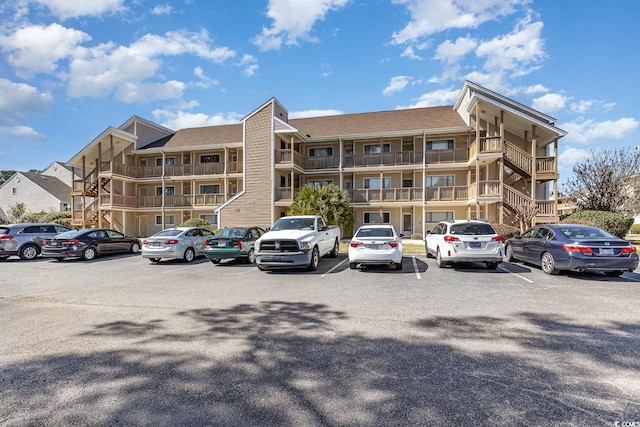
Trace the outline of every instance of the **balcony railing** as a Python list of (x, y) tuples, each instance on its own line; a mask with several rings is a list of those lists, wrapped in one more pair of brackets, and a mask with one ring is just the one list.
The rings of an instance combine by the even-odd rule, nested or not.
[[(183, 165), (164, 165), (164, 176), (168, 177), (212, 175), (219, 175), (224, 173), (224, 163), (220, 162), (215, 162), (211, 163), (199, 163)], [(101, 171), (106, 172), (110, 171), (114, 174), (136, 178), (154, 178), (161, 177), (163, 173), (163, 166), (134, 166), (115, 163), (104, 163), (101, 167)], [(242, 172), (241, 162), (227, 162), (227, 173), (237, 173)]]
[(426, 187), (425, 192), (425, 199), (428, 201), (449, 201), (468, 200), (469, 196), (469, 190), (468, 186), (439, 186), (435, 187)]
[[(100, 202), (102, 206), (106, 206), (128, 208), (141, 208), (150, 207), (148, 208), (162, 207), (162, 196), (141, 196), (139, 197), (116, 194), (110, 195), (101, 195)], [(225, 202), (225, 198), (223, 194), (197, 194), (193, 195), (164, 195), (164, 207), (182, 207), (205, 206), (218, 206)]]

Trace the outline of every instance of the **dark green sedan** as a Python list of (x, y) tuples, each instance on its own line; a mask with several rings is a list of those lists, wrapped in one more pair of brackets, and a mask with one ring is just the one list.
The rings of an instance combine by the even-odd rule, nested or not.
[(221, 230), (211, 238), (205, 241), (203, 252), (206, 258), (210, 259), (212, 263), (216, 264), (220, 263), (223, 259), (233, 259), (242, 261), (251, 264), (255, 263), (254, 246), (255, 242), (261, 235), (265, 233), (264, 229), (257, 227), (229, 227)]

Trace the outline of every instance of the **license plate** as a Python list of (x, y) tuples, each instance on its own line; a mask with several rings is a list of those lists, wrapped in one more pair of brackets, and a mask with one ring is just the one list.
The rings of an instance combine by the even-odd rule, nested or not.
[(380, 247), (380, 245), (366, 245), (367, 249), (378, 250)]
[(601, 248), (599, 251), (600, 255), (613, 255), (614, 253), (614, 249), (612, 248)]
[(470, 248), (481, 248), (481, 243), (479, 242), (470, 242)]
[(58, 242), (56, 241), (52, 241), (48, 243), (50, 244), (48, 245), (53, 246), (58, 246)]
[(162, 246), (162, 242), (152, 242), (151, 245), (153, 247), (160, 247)]
[(226, 245), (226, 241), (218, 241), (218, 244), (216, 244), (220, 247), (225, 247)]

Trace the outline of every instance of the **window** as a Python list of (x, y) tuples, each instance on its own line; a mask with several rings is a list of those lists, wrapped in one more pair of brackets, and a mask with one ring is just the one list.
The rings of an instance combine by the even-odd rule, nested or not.
[(370, 144), (364, 145), (364, 153), (367, 154), (379, 154), (383, 152), (387, 153), (390, 152), (390, 144), (386, 143), (388, 144)]
[(322, 147), (320, 148), (310, 148), (309, 151), (309, 157), (321, 157), (332, 156), (333, 154), (333, 148), (331, 147)]
[(217, 226), (217, 215), (213, 214), (201, 214), (199, 217), (209, 222), (211, 225), (216, 226)]
[(200, 163), (215, 163), (220, 162), (220, 155), (218, 154), (214, 154), (210, 155), (201, 155), (200, 158)]
[(426, 149), (429, 150), (440, 150), (453, 149), (454, 147), (454, 140), (437, 140), (435, 141), (427, 141), (426, 144)]
[(61, 211), (65, 212), (67, 211), (71, 211), (71, 207), (70, 203), (66, 203), (64, 201), (61, 205)]
[(200, 185), (200, 194), (219, 194), (220, 192), (220, 185), (218, 184), (208, 184), (206, 185)]
[(412, 188), (413, 186), (413, 178), (404, 178), (402, 182), (403, 189), (404, 188)]
[[(175, 215), (165, 215), (165, 226), (171, 226), (175, 225)], [(155, 224), (161, 226), (162, 226), (162, 216), (160, 215), (156, 215), (155, 218)]]
[(12, 193), (13, 195), (17, 195), (18, 193), (18, 188), (16, 187), (12, 187)]
[[(365, 189), (380, 189), (380, 179), (378, 178), (365, 178), (363, 181), (363, 185)], [(390, 182), (390, 178), (383, 178), (383, 187), (381, 188), (391, 188)]]
[(322, 185), (326, 185), (333, 184), (333, 180), (329, 180), (309, 180), (306, 184), (317, 188), (324, 186)]
[[(168, 165), (175, 165), (175, 158), (173, 157), (166, 157), (165, 160), (165, 164)], [(162, 166), (162, 158), (156, 158), (156, 166)]]
[[(165, 186), (165, 190), (164, 194), (167, 195), (174, 195), (175, 193), (175, 188), (172, 186), (167, 186), (166, 188)], [(162, 187), (156, 187), (156, 196), (161, 196), (162, 194)]]
[(454, 186), (455, 179), (453, 175), (448, 175), (444, 176), (425, 176), (425, 186), (428, 187), (453, 186)]
[(390, 212), (382, 212), (382, 222), (381, 219), (380, 212), (365, 212), (364, 214), (363, 223), (368, 224), (373, 224), (390, 223)]
[(148, 166), (148, 162), (146, 158), (142, 159), (139, 159), (138, 163), (140, 167), (146, 167)]
[(450, 211), (443, 211), (441, 212), (425, 212), (425, 223), (435, 223), (446, 220), (453, 220), (454, 218), (454, 212)]
[(183, 154), (183, 164), (187, 165), (190, 164), (191, 164), (191, 155), (189, 154)]

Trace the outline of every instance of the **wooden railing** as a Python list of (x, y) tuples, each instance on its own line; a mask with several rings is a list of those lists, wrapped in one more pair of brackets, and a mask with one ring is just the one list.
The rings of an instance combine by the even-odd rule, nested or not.
[(504, 202), (508, 205), (515, 208), (522, 205), (532, 204), (532, 199), (526, 195), (516, 190), (509, 186), (504, 185)]
[(425, 199), (428, 201), (445, 201), (468, 200), (469, 196), (469, 186), (438, 186), (436, 187), (426, 187), (425, 192)]
[[(187, 176), (214, 175), (219, 175), (225, 172), (225, 165), (221, 162), (214, 162), (212, 163), (201, 163), (181, 165), (165, 165), (164, 170), (164, 176), (170, 177)], [(113, 174), (136, 178), (146, 178), (161, 177), (163, 173), (163, 166), (134, 166), (114, 163), (110, 165)], [(242, 172), (241, 162), (227, 162), (227, 173), (237, 173)]]
[(555, 157), (551, 156), (546, 156), (544, 157), (540, 157), (536, 158), (536, 173), (557, 173), (556, 161)]
[(512, 144), (506, 141), (505, 146), (505, 159), (523, 171), (530, 175), (532, 172), (532, 156), (523, 150)]
[(485, 196), (483, 197), (500, 196), (502, 193), (501, 189), (503, 184), (498, 180), (480, 180), (477, 187), (478, 191), (477, 196), (480, 197)]
[(466, 148), (462, 149), (431, 150), (426, 152), (425, 162), (428, 164), (449, 163), (466, 162), (469, 160), (469, 150)]

